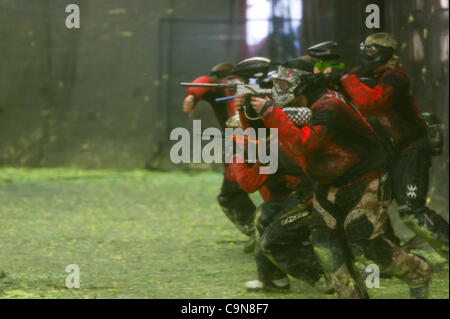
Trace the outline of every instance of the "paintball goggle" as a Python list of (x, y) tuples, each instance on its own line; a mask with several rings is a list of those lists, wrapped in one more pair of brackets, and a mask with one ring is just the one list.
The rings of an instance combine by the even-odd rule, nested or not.
[(394, 52), (394, 48), (390, 47), (382, 46), (374, 43), (366, 44), (362, 42), (360, 45), (360, 52), (361, 62), (363, 66), (366, 70), (372, 70), (382, 65), (388, 61), (392, 56)]

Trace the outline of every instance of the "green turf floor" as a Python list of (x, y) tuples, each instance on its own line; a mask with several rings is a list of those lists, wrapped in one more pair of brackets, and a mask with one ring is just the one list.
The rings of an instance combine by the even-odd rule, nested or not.
[[(242, 249), (247, 238), (237, 231), (220, 210), (215, 199), (221, 184), (221, 173), (194, 173), (84, 171), (65, 169), (0, 169), (0, 298), (332, 298), (297, 280), (292, 280), (292, 293), (248, 293), (244, 287), (244, 282), (256, 278), (256, 269), (252, 256), (244, 253)], [(431, 298), (449, 298), (449, 273), (447, 265), (437, 258), (434, 277), (430, 290)], [(395, 279), (381, 279), (381, 288), (369, 290), (372, 298), (408, 298), (408, 288)], [(70, 264), (77, 264), (80, 269), (80, 289), (66, 289), (66, 266)]]

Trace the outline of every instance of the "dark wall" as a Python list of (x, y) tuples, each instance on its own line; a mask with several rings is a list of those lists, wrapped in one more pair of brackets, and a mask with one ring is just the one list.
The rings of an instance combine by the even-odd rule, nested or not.
[[(158, 100), (162, 83), (167, 80), (167, 74), (161, 74), (160, 43), (161, 19), (205, 18), (227, 18), (234, 14), (236, 1), (202, 0), (145, 1), (141, 0), (41, 0), (37, 1), (17, 0), (0, 0), (0, 166), (71, 166), (87, 168), (115, 168), (126, 169), (146, 167), (157, 150), (161, 132), (157, 127), (162, 120), (158, 111)], [(198, 64), (198, 55), (213, 56), (204, 51), (192, 50), (195, 44), (190, 47), (176, 48), (167, 54), (177, 55), (189, 64), (190, 56), (196, 55), (197, 71), (208, 72), (213, 59)], [(81, 28), (69, 30), (65, 26), (66, 13), (65, 8), (68, 3), (79, 4), (81, 12)]]

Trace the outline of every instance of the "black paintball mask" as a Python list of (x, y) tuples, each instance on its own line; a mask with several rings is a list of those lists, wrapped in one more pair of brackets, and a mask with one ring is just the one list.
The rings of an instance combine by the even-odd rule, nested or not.
[(386, 63), (393, 55), (394, 51), (394, 47), (388, 47), (379, 45), (374, 43), (368, 44), (360, 43), (360, 57), (362, 66), (364, 70), (368, 72), (372, 71), (382, 65)]

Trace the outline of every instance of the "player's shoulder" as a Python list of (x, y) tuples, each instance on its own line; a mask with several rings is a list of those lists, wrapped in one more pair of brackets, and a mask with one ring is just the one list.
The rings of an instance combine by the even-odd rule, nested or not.
[(319, 99), (315, 101), (311, 107), (312, 113), (312, 117), (311, 122), (315, 125), (334, 125), (334, 123), (348, 112), (350, 107), (343, 96), (339, 93), (331, 90), (327, 90)]
[(317, 112), (326, 110), (333, 111), (339, 111), (342, 107), (343, 106), (347, 105), (348, 103), (343, 95), (338, 92), (328, 89), (312, 104), (311, 108), (312, 110)]
[(211, 84), (215, 83), (215, 81), (210, 77), (205, 75), (201, 75), (203, 76), (200, 76), (195, 79), (194, 79), (192, 83)]
[(388, 68), (387, 70), (383, 72), (382, 76), (380, 77), (380, 81), (385, 82), (387, 82), (391, 84), (405, 84), (409, 83), (409, 77), (406, 71), (403, 67), (399, 66), (395, 66), (395, 67)]

